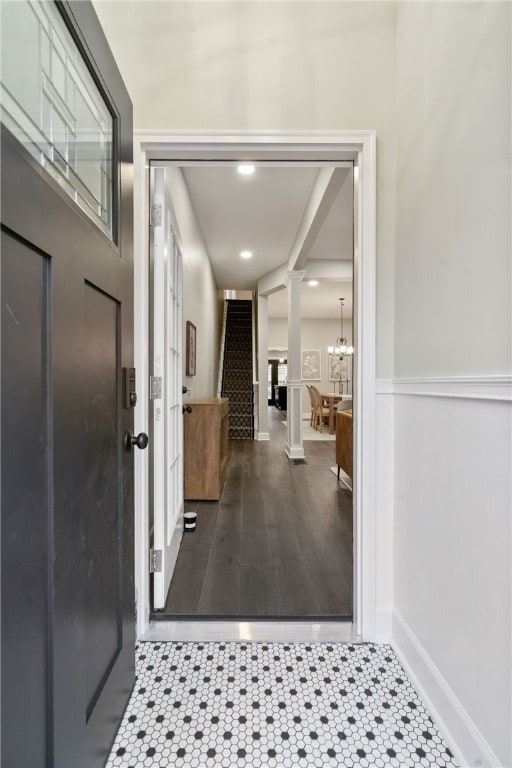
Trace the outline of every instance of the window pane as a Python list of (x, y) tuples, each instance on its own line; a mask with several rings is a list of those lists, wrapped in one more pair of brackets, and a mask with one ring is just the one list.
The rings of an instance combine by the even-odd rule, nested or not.
[(54, 3), (34, 0), (2, 0), (1, 5), (1, 120), (36, 159), (108, 236), (112, 238), (113, 162), (113, 118), (80, 53)]

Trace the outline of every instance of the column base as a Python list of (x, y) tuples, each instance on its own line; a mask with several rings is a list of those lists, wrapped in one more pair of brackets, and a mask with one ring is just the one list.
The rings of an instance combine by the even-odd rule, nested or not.
[(293, 446), (288, 443), (286, 443), (285, 449), (285, 453), (288, 458), (292, 460), (305, 460), (305, 456), (304, 452), (303, 445), (293, 445)]

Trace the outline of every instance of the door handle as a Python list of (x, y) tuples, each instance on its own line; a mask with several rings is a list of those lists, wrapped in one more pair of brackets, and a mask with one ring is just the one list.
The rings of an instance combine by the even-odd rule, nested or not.
[(126, 433), (124, 441), (126, 450), (130, 452), (132, 449), (132, 447), (136, 447), (142, 450), (146, 448), (149, 442), (149, 438), (146, 433), (142, 432), (135, 436), (131, 430)]
[(182, 410), (184, 415), (186, 413), (184, 412), (191, 413), (192, 411), (192, 407), (189, 405), (185, 406), (184, 405)]

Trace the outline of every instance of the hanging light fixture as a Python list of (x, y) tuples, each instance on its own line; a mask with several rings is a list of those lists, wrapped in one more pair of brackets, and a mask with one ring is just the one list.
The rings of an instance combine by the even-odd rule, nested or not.
[(329, 346), (328, 349), (329, 354), (333, 354), (338, 355), (341, 360), (344, 356), (353, 354), (353, 347), (349, 345), (347, 339), (344, 335), (343, 318), (343, 306), (344, 298), (340, 298), (340, 336), (337, 338), (335, 346)]

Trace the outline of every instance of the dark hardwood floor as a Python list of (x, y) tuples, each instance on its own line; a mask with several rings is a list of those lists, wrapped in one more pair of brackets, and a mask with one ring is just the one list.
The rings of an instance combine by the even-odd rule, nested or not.
[(185, 617), (351, 618), (352, 613), (352, 493), (340, 484), (329, 468), (335, 464), (335, 446), (333, 441), (308, 441), (304, 442), (306, 462), (295, 462), (287, 460), (284, 453), (287, 430), (281, 423), (287, 414), (270, 407), (270, 442), (230, 440), (230, 463), (222, 494), (219, 502), (186, 502), (186, 509), (198, 511), (196, 531), (184, 534), (164, 611), (156, 613), (154, 618)]

